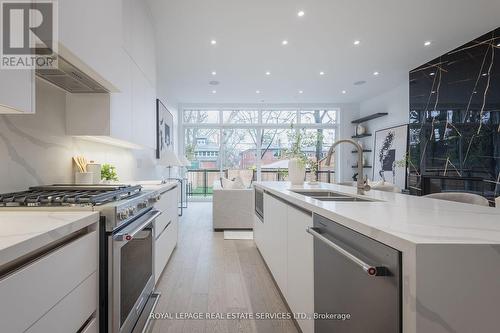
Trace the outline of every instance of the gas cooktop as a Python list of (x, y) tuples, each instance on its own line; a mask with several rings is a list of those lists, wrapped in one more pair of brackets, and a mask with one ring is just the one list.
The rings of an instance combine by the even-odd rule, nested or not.
[(26, 191), (17, 192), (4, 194), (0, 194), (0, 207), (52, 207), (78, 205), (82, 205), (99, 206), (108, 203), (118, 201), (136, 196), (141, 192), (142, 187), (139, 185), (134, 186), (128, 185), (84, 185), (62, 184), (55, 184), (57, 185), (39, 186), (31, 187)]

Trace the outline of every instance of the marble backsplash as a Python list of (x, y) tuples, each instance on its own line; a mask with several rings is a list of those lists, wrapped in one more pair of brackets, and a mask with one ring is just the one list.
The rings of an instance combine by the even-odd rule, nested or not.
[(139, 180), (161, 179), (168, 175), (166, 168), (157, 164), (154, 150), (131, 150), (84, 140), (65, 135), (65, 92), (41, 80), (37, 80), (37, 93), (36, 97), (37, 111), (35, 115), (0, 115), (0, 193), (23, 190), (30, 186), (57, 183), (73, 183), (75, 170), (73, 169), (72, 156), (77, 155), (83, 155), (89, 160), (93, 160), (99, 163), (109, 163), (116, 166), (119, 179), (123, 181), (134, 179)]

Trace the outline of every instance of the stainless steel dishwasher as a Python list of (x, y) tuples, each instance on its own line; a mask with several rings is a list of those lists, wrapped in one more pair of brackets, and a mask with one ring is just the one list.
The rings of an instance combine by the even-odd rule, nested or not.
[(394, 249), (335, 222), (318, 215), (314, 215), (314, 227), (307, 230), (314, 238), (314, 286), (315, 312), (323, 317), (315, 320), (315, 333), (362, 333), (398, 333), (402, 332), (401, 317), (401, 253)]

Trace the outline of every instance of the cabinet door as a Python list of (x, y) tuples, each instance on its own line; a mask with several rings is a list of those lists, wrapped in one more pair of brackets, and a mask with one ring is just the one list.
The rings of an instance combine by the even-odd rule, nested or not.
[(264, 197), (264, 212), (265, 216), (264, 225), (264, 248), (267, 254), (266, 262), (270, 269), (272, 274), (282, 293), (286, 298), (287, 288), (286, 284), (287, 248), (287, 225), (286, 221), (287, 217), (287, 205), (283, 202), (272, 196), (265, 194)]
[(0, 114), (35, 113), (35, 84), (34, 71), (26, 69), (8, 69), (10, 70), (0, 69)]
[(86, 65), (99, 74), (103, 78), (116, 86), (121, 75), (122, 68), (116, 60), (123, 43), (122, 34), (122, 7), (121, 0), (87, 0), (83, 1), (79, 0), (59, 0), (58, 5), (59, 43), (63, 46), (59, 51), (60, 54), (67, 57), (65, 49), (75, 56)]
[(262, 244), (264, 236), (264, 225), (263, 220), (262, 220), (256, 215), (254, 215), (254, 227), (253, 225), (254, 240), (258, 249), (262, 254), (262, 248), (263, 244)]
[(146, 147), (154, 149), (156, 146), (156, 92), (139, 68), (134, 63), (132, 66), (132, 119), (133, 121), (132, 126), (133, 142)]
[[(287, 294), (286, 299), (293, 313), (306, 313), (312, 315), (314, 311), (314, 277), (313, 238), (310, 234), (306, 232), (306, 228), (313, 226), (312, 216), (291, 206), (288, 206), (287, 213)], [(312, 333), (314, 330), (314, 320), (297, 320), (299, 325), (304, 333)]]

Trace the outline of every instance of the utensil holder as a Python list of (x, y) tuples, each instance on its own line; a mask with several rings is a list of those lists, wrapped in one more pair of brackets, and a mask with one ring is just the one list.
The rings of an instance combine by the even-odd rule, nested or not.
[(75, 175), (75, 184), (93, 184), (93, 173), (91, 172), (76, 172)]
[(95, 163), (91, 163), (87, 164), (87, 172), (91, 172), (93, 175), (93, 184), (100, 184), (101, 182), (101, 164)]

